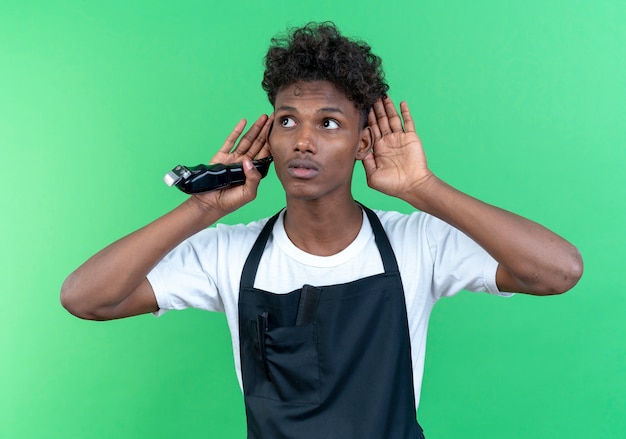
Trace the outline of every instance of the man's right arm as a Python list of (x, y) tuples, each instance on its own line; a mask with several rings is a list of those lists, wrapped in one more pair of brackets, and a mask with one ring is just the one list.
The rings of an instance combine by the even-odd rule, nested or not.
[(236, 210), (256, 197), (261, 175), (249, 160), (269, 154), (266, 143), (267, 134), (273, 119), (263, 115), (252, 126), (233, 150), (235, 143), (245, 126), (245, 121), (239, 122), (211, 162), (230, 163), (243, 160), (246, 184), (228, 189), (192, 196), (177, 208), (144, 227), (115, 242), (94, 255), (67, 277), (61, 289), (61, 303), (71, 313), (80, 318), (92, 320), (109, 320), (157, 311), (158, 307), (153, 290), (146, 277), (152, 268), (171, 250), (186, 239), (216, 222), (225, 215)]

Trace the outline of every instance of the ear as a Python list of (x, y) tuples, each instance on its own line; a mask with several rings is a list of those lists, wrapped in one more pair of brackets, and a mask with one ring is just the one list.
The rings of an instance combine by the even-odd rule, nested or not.
[(369, 126), (367, 126), (361, 130), (359, 142), (359, 146), (357, 151), (356, 158), (358, 160), (363, 160), (371, 151), (372, 146), (373, 142), (372, 132)]

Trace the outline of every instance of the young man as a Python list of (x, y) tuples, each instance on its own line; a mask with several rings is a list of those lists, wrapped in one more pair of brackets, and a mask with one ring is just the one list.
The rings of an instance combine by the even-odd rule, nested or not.
[[(422, 376), (427, 324), (432, 307), (438, 299), (464, 289), (500, 294), (505, 291), (542, 295), (565, 293), (582, 275), (582, 259), (572, 245), (540, 225), (467, 196), (441, 181), (429, 169), (406, 102), (400, 104), (401, 116), (386, 93), (380, 61), (366, 44), (342, 37), (333, 25), (325, 23), (294, 30), (286, 39), (275, 39), (267, 55), (263, 85), (274, 108), (272, 117), (261, 116), (238, 142), (246, 121), (239, 122), (211, 162), (243, 162), (247, 181), (243, 186), (192, 196), (171, 212), (99, 252), (68, 277), (61, 292), (62, 303), (71, 313), (86, 319), (104, 320), (189, 307), (225, 312), (231, 332), (237, 373), (244, 392), (249, 438), (419, 438), (424, 436), (415, 418)], [(287, 206), (279, 215), (246, 225), (207, 227), (255, 198), (261, 177), (249, 160), (270, 155), (285, 192)], [(417, 209), (412, 215), (370, 210), (354, 201), (350, 188), (355, 161), (362, 161), (370, 188), (404, 200)]]

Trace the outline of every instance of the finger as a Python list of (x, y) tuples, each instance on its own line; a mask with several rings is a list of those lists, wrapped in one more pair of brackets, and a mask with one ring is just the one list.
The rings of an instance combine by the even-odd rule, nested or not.
[(392, 100), (387, 95), (383, 99), (384, 108), (390, 128), (392, 132), (403, 132), (403, 128), (402, 121)]
[(271, 147), (269, 139), (275, 118), (274, 112), (273, 114), (272, 112), (267, 122), (265, 137), (266, 140), (262, 148), (256, 156), (260, 159), (272, 155), (271, 151)]
[(381, 136), (392, 133), (389, 123), (385, 107), (381, 98), (376, 101), (373, 106), (374, 111), (377, 123), (380, 129)]
[(400, 108), (402, 116), (402, 118), (404, 121), (404, 127), (406, 132), (416, 132), (415, 127), (408, 105), (406, 101), (404, 101), (400, 103)]
[(261, 159), (267, 157), (271, 155), (271, 152), (269, 142), (266, 141), (261, 149), (255, 157), (257, 159)]
[(268, 116), (264, 114), (259, 117), (242, 137), (234, 150), (231, 151), (231, 153), (241, 156), (246, 154), (257, 140), (266, 123)]
[(234, 146), (237, 140), (243, 131), (247, 123), (246, 119), (241, 119), (236, 125), (233, 130), (228, 136), (219, 150), (219, 153), (224, 153), (228, 154)]
[(368, 126), (369, 126), (372, 133), (373, 139), (374, 141), (382, 137), (382, 135), (373, 108), (371, 108), (368, 114)]
[(267, 119), (260, 132), (247, 152), (246, 156), (252, 159), (257, 158), (262, 158), (270, 155), (269, 151), (269, 147), (268, 138), (270, 129), (274, 120), (273, 112)]

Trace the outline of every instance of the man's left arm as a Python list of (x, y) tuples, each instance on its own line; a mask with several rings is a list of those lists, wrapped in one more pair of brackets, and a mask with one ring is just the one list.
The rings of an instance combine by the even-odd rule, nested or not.
[(536, 295), (560, 294), (572, 288), (581, 277), (583, 268), (581, 255), (571, 243), (541, 225), (515, 214), (480, 201), (452, 187), (434, 175), (428, 167), (422, 146), (406, 103), (400, 103), (401, 118), (390, 98), (386, 97), (375, 103), (369, 115), (368, 125), (373, 137), (372, 151), (362, 160), (369, 186), (386, 194), (402, 199), (418, 209), (435, 216), (462, 231), (487, 251), (498, 263), (495, 282), (501, 291), (518, 292)]

